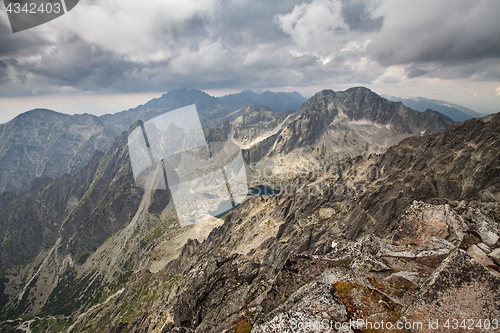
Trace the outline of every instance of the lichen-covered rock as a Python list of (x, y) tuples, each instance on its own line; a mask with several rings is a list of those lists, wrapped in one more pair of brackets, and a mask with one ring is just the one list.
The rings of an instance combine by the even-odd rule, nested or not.
[(339, 266), (348, 266), (349, 261), (345, 260), (333, 260), (326, 258), (320, 258), (311, 256), (299, 255), (301, 256), (294, 255), (289, 258), (275, 280), (262, 303), (263, 309), (266, 314), (282, 304), (300, 288), (308, 283), (312, 281), (327, 269)]
[(481, 209), (472, 205), (470, 205), (461, 212), (462, 216), (469, 221), (471, 231), (479, 237), (485, 245), (492, 247), (496, 247), (495, 244), (499, 241), (500, 237), (500, 232), (498, 228), (498, 223), (497, 223)]
[(454, 212), (448, 205), (434, 205), (426, 204), (420, 201), (414, 201), (412, 205), (408, 208), (398, 222), (398, 226), (392, 238), (393, 243), (400, 245), (406, 245), (411, 244), (420, 245), (426, 241), (429, 237), (436, 237), (445, 239), (462, 241), (464, 230), (468, 229), (462, 217)]
[(330, 327), (330, 322), (325, 319), (318, 318), (303, 312), (285, 312), (279, 314), (268, 322), (262, 324), (251, 331), (254, 333), (298, 333), (335, 332)]
[(441, 239), (431, 236), (422, 245), (416, 249), (417, 254), (416, 257), (416, 261), (421, 263), (429, 267), (435, 268), (439, 266), (443, 259), (445, 259), (455, 247), (453, 244), (444, 239)]
[(487, 256), (487, 254), (483, 251), (476, 245), (471, 245), (467, 251), (468, 254), (479, 262), (485, 266), (490, 268), (494, 268), (497, 266), (493, 260)]
[(270, 313), (268, 317), (272, 318), (277, 314), (283, 312), (303, 312), (321, 320), (324, 319), (331, 321), (343, 322), (347, 320), (347, 314), (345, 306), (336, 294), (336, 290), (334, 289), (332, 284), (326, 284), (318, 281), (305, 286), (299, 290), (283, 304)]
[(422, 282), (422, 280), (418, 275), (417, 273), (413, 272), (404, 271), (400, 271), (395, 273), (394, 273), (389, 276), (384, 280), (388, 282), (396, 284), (400, 286), (408, 288), (413, 290), (417, 290), (420, 286)]
[[(480, 320), (500, 318), (500, 304), (499, 300), (500, 288), (500, 279), (462, 250), (457, 249), (432, 276), (427, 287), (412, 306), (405, 313), (403, 318), (407, 323), (420, 322), (424, 323), (423, 328), (417, 332), (449, 332), (450, 330), (444, 326), (447, 320), (457, 319), (460, 323), (464, 319), (473, 319), (476, 323)], [(430, 329), (428, 325), (429, 320), (433, 322), (438, 321), (440, 327)]]
[(491, 248), (485, 244), (483, 243), (477, 243), (476, 245), (484, 252), (487, 254), (489, 254), (491, 252)]
[(498, 265), (500, 265), (500, 248), (496, 248), (498, 249), (495, 249), (488, 254), (488, 256), (494, 260), (497, 264)]

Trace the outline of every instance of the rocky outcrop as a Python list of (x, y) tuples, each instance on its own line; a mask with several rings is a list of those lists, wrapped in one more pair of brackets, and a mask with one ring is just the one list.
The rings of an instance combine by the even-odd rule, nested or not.
[[(313, 256), (303, 256), (302, 261), (306, 261), (321, 273), (311, 274), (304, 263), (290, 273), (289, 263), (285, 264), (263, 302), (261, 319), (256, 321), (255, 332), (292, 332), (341, 331), (342, 327), (346, 329), (377, 329), (382, 331), (400, 327), (412, 332), (448, 331), (455, 323), (453, 319), (457, 319), (460, 326), (465, 318), (468, 326), (474, 320), (473, 330), (480, 331), (474, 326), (488, 318), (490, 322), (499, 316), (500, 306), (497, 301), (500, 292), (497, 272), (500, 266), (486, 267), (445, 239), (427, 235), (426, 231), (416, 232), (424, 241), (421, 245), (402, 246), (395, 244), (388, 244), (373, 236), (351, 244), (336, 240), (332, 241), (334, 246), (325, 254)], [(444, 207), (416, 203), (410, 208), (415, 214), (433, 214)], [(279, 294), (285, 301), (270, 311), (265, 305), (269, 297), (276, 299)], [(311, 281), (293, 289), (294, 282), (307, 277)], [(468, 232), (477, 227), (480, 221), (471, 219), (472, 225), (463, 231)], [(327, 268), (317, 263), (328, 260), (338, 263)], [(286, 276), (287, 284), (280, 283), (281, 276)], [(470, 244), (469, 249), (478, 246)], [(290, 287), (294, 292), (286, 292)], [(463, 245), (457, 241), (457, 246)]]
[[(282, 265), (271, 240), (261, 244), (268, 249), (262, 257), (259, 253), (263, 249), (253, 250), (246, 254), (235, 254), (203, 259), (210, 243), (220, 244), (221, 237), (229, 231), (235, 231), (236, 225), (250, 223), (251, 219), (238, 222), (230, 221), (211, 235), (206, 243), (190, 245), (176, 262), (158, 276), (152, 276), (149, 284), (155, 285), (182, 271), (182, 279), (162, 298), (170, 302), (159, 301), (141, 319), (142, 325), (136, 322), (124, 323), (117, 322), (111, 327), (124, 327), (128, 330), (143, 332), (163, 331), (173, 332), (181, 328), (198, 332), (236, 331), (243, 328), (256, 332), (352, 332), (365, 329), (380, 328), (412, 327), (409, 332), (419, 332), (429, 326), (429, 318), (444, 325), (451, 312), (461, 319), (466, 314), (472, 318), (496, 318), (500, 307), (495, 301), (500, 293), (498, 279), (493, 270), (485, 267), (459, 248), (463, 243), (453, 244), (442, 238), (422, 235), (422, 245), (399, 245), (388, 242), (393, 235), (383, 240), (373, 235), (356, 242), (331, 235), (317, 246), (298, 254), (291, 253)], [(444, 208), (438, 205), (415, 203), (411, 211), (424, 215)], [(124, 293), (117, 301), (118, 310), (132, 297)], [(466, 233), (477, 227), (478, 221), (471, 219)], [(107, 315), (112, 322), (121, 316), (116, 311)], [(275, 267), (277, 273), (267, 270), (266, 266)], [(134, 293), (132, 283), (127, 293)], [(261, 256), (261, 263), (255, 262)]]
[(500, 278), (492, 273), (462, 250), (457, 250), (432, 274), (426, 287), (415, 302), (407, 310), (403, 316), (402, 320), (409, 323), (420, 322), (424, 323), (423, 328), (419, 332), (448, 332), (455, 326), (463, 332), (470, 330), (480, 332), (486, 321), (492, 322), (500, 316), (500, 306), (498, 299), (500, 292)]
[[(213, 230), (204, 242), (188, 242), (179, 257), (156, 274), (138, 273), (117, 299), (115, 305), (88, 318), (86, 328), (104, 322), (109, 323), (110, 331), (119, 329), (140, 332), (191, 330), (198, 332), (243, 331), (267, 332), (320, 331), (352, 332), (373, 329), (384, 331), (398, 328), (412, 332), (421, 332), (428, 323), (423, 316), (429, 310), (441, 324), (445, 313), (466, 314), (472, 318), (495, 317), (499, 312), (498, 265), (494, 259), (498, 254), (499, 204), (494, 198), (499, 159), (475, 160), (475, 173), (458, 177), (458, 166), (448, 164), (463, 162), (466, 170), (470, 158), (476, 155), (496, 156), (499, 138), (497, 133), (484, 131), (500, 124), (500, 114), (491, 119), (466, 122), (451, 129), (458, 141), (453, 140), (448, 132), (427, 137), (406, 139), (383, 155), (344, 161), (328, 167), (322, 172), (308, 174), (298, 177), (280, 195), (265, 197), (257, 196), (241, 204), (238, 209), (227, 215), (223, 225)], [(123, 315), (131, 305), (129, 301), (146, 287), (162, 293), (137, 320), (127, 320)], [(375, 175), (365, 172), (369, 166), (377, 166), (381, 172)], [(465, 184), (474, 191), (450, 191)], [(474, 125), (484, 129), (472, 137), (467, 134), (474, 131)], [(493, 196), (483, 197), (484, 189), (486, 185)], [(477, 148), (472, 151), (466, 149), (473, 141)], [(147, 285), (135, 282), (147, 278)], [(480, 262), (485, 258), (489, 259), (487, 266)], [(451, 156), (446, 163), (439, 158)], [(472, 290), (468, 298), (465, 290)]]
[[(270, 137), (255, 147), (262, 157), (287, 154), (303, 147), (322, 149), (321, 156), (336, 155), (342, 153), (354, 156), (361, 154), (379, 153), (384, 151), (391, 145), (395, 144), (405, 137), (425, 133), (442, 132), (453, 123), (451, 119), (435, 111), (418, 112), (404, 106), (400, 103), (392, 102), (363, 87), (356, 87), (344, 91), (336, 92), (329, 90), (319, 92), (302, 105), (299, 111), (292, 116), (277, 136)], [(256, 157), (251, 156), (251, 161), (257, 161)]]
[(464, 231), (468, 228), (463, 218), (454, 212), (448, 204), (436, 206), (432, 205), (427, 205), (422, 202), (414, 202), (405, 212), (399, 221), (397, 229), (393, 236), (392, 241), (399, 245), (416, 245), (420, 246), (426, 240), (433, 236), (452, 241), (461, 241), (464, 236)]
[[(403, 316), (432, 285), (433, 279), (458, 252), (482, 268), (465, 279), (486, 281), (497, 273), (499, 207), (497, 199), (499, 136), (493, 129), (500, 127), (500, 115), (483, 120), (471, 120), (439, 134), (408, 138), (381, 155), (352, 158), (325, 165), (321, 170), (302, 174), (283, 184), (279, 195), (253, 197), (225, 216), (223, 221), (202, 241), (190, 240), (181, 248), (179, 256), (154, 273), (147, 269), (148, 255), (157, 252), (183, 231), (175, 228), (172, 210), (162, 209), (159, 200), (168, 199), (168, 193), (141, 193), (129, 182), (131, 175), (123, 138), (118, 140), (114, 150), (98, 159), (80, 203), (85, 209), (74, 206), (59, 243), (42, 253), (48, 257), (60, 253), (68, 255), (66, 267), (73, 265), (67, 274), (49, 276), (59, 288), (51, 290), (48, 305), (39, 304), (45, 291), (34, 290), (48, 281), (49, 269), (32, 280), (17, 278), (28, 286), (20, 298), (27, 304), (35, 299), (37, 308), (53, 314), (59, 304), (66, 309), (57, 323), (74, 331), (145, 332), (174, 332), (269, 331), (287, 328), (292, 331), (300, 320), (314, 325), (327, 323), (335, 331), (370, 329), (378, 323), (405, 324)], [(89, 236), (95, 231), (100, 235), (110, 230), (114, 233), (100, 245)], [(371, 97), (368, 93), (348, 95), (356, 104)], [(136, 202), (126, 202), (130, 196), (141, 202), (133, 218), (128, 215)], [(74, 257), (75, 251), (85, 248), (89, 253)], [(491, 260), (485, 266), (472, 256), (484, 258)], [(437, 307), (430, 296), (421, 303)], [(495, 305), (487, 301), (488, 313), (495, 313)], [(358, 319), (362, 320), (356, 328), (345, 326)], [(3, 200), (19, 200), (9, 194)], [(382, 111), (375, 119), (385, 119)], [(489, 284), (479, 283), (487, 291)], [(43, 188), (45, 182), (41, 181), (36, 186)], [(498, 295), (498, 291), (491, 289), (491, 295)], [(66, 237), (75, 234), (80, 238)], [(447, 271), (460, 269), (454, 266)], [(13, 280), (6, 284), (8, 290)]]

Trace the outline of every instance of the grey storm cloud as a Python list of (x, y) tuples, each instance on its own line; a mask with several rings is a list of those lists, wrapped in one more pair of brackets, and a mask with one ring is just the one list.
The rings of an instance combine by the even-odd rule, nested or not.
[(418, 68), (409, 68), (411, 69), (407, 69), (406, 72), (409, 78), (413, 78), (425, 75), (426, 74), (430, 72), (427, 70), (422, 69)]
[[(368, 47), (368, 52), (383, 64), (403, 64), (411, 62), (436, 62), (469, 61), (485, 58), (500, 58), (500, 3), (495, 0), (472, 1), (466, 0), (442, 0), (444, 1), (394, 2), (386, 2), (375, 11), (384, 15), (384, 24), (380, 31)], [(408, 15), (398, 15), (405, 11)]]
[(450, 0), (430, 1), (362, 0), (259, 1), (239, 0), (199, 0), (175, 1), (153, 0), (139, 6), (132, 0), (109, 0), (103, 2), (83, 1), (70, 13), (47, 24), (12, 35), (5, 15), (0, 15), (0, 94), (7, 95), (65, 91), (124, 92), (165, 90), (178, 87), (209, 89), (233, 87), (252, 88), (279, 86), (302, 86), (329, 83), (369, 83), (382, 77), (389, 66), (402, 65), (408, 79), (422, 76), (448, 78), (499, 79), (500, 37), (500, 3), (496, 0), (470, 1)]

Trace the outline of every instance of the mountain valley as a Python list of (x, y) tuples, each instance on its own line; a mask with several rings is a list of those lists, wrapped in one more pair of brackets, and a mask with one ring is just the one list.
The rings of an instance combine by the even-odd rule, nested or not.
[[(0, 170), (2, 174), (0, 229), (0, 314), (2, 331), (60, 332), (292, 332), (297, 322), (326, 322), (334, 324), (362, 318), (373, 323), (383, 320), (392, 324), (425, 321), (429, 314), (465, 313), (474, 318), (499, 318), (500, 252), (500, 156), (500, 114), (457, 123), (435, 111), (417, 112), (397, 102), (392, 102), (361, 86), (338, 92), (324, 90), (303, 103), (297, 94), (257, 94), (249, 92), (217, 98), (196, 90), (175, 90), (134, 109), (106, 116), (68, 116), (45, 110), (33, 110), (1, 126)], [(207, 142), (231, 142), (240, 147), (247, 166), (248, 186), (265, 185), (282, 191), (277, 195), (253, 195), (226, 216), (180, 227), (169, 189), (142, 189), (134, 181), (127, 140), (130, 133), (146, 121), (175, 108), (196, 104)], [(461, 306), (470, 294), (479, 309)]]

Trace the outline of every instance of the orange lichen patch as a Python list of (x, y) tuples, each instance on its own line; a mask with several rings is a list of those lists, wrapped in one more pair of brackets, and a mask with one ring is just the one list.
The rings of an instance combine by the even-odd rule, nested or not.
[(377, 280), (376, 278), (372, 277), (367, 277), (367, 279), (370, 283), (371, 285), (380, 290), (384, 290), (386, 289), (384, 285)]
[(248, 321), (246, 318), (241, 318), (239, 322), (237, 322), (235, 326), (229, 329), (228, 332), (235, 333), (248, 333), (252, 330), (252, 326)]
[(335, 283), (334, 286), (337, 291), (337, 293), (341, 294), (345, 294), (349, 293), (352, 288), (356, 286), (356, 284), (355, 283), (347, 282), (340, 281), (340, 282)]
[(400, 316), (401, 306), (393, 302), (386, 296), (378, 291), (353, 282), (338, 282), (333, 284), (338, 296), (346, 307), (348, 318), (353, 320), (364, 319), (370, 321), (370, 317), (376, 316), (381, 316), (386, 317), (386, 321), (396, 323)]

